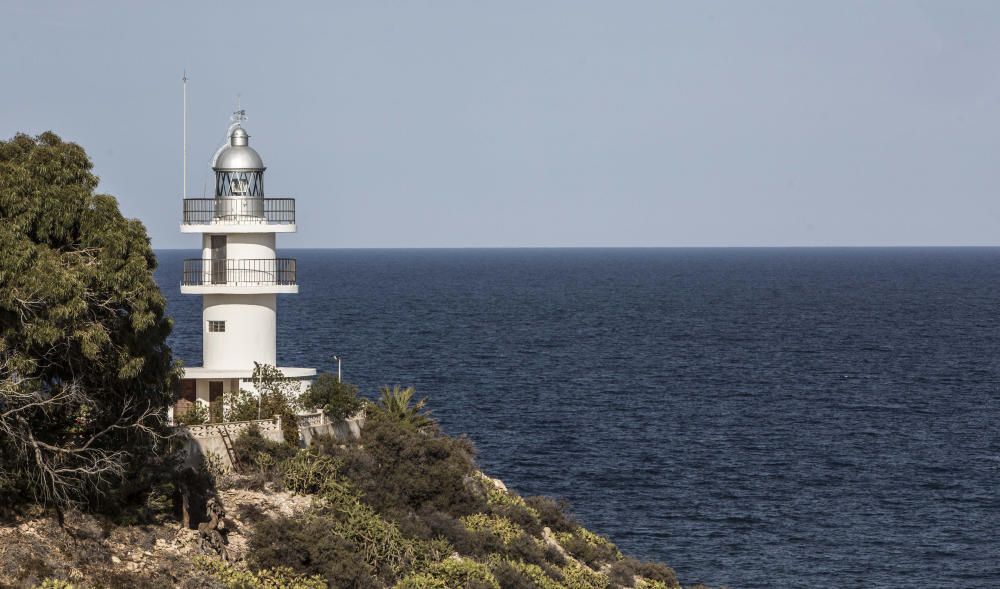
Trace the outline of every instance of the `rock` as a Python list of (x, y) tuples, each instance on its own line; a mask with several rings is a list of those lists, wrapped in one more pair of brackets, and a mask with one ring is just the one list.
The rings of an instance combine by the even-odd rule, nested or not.
[(122, 561), (121, 560), (119, 557), (112, 555), (111, 559), (113, 564), (121, 564)]

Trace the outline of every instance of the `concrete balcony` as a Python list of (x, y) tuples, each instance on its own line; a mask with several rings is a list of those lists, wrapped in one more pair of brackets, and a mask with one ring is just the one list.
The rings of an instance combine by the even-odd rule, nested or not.
[(180, 228), (182, 233), (289, 233), (296, 231), (295, 198), (275, 198), (222, 196), (214, 198), (188, 198), (183, 200), (183, 218)]
[(182, 294), (264, 294), (268, 293), (293, 294), (299, 292), (296, 277), (296, 260), (289, 258), (270, 258), (266, 259), (186, 259), (184, 263), (181, 290)]

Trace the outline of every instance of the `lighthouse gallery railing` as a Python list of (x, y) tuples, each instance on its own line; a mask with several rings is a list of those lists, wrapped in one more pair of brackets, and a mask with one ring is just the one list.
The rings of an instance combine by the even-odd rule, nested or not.
[(275, 258), (271, 259), (184, 259), (182, 285), (187, 286), (219, 285), (226, 286), (253, 286), (296, 285), (296, 260), (288, 258)]
[(295, 224), (295, 198), (227, 197), (218, 198), (188, 198), (183, 200), (183, 224), (201, 224), (224, 223), (247, 224), (259, 223), (280, 224)]

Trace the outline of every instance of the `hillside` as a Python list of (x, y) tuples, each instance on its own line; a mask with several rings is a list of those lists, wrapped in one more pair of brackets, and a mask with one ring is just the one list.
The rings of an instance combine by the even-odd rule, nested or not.
[[(23, 510), (0, 525), (0, 587), (62, 587), (309, 588), (318, 587), (424, 589), (580, 589), (680, 587), (671, 568), (625, 557), (610, 541), (580, 526), (557, 501), (542, 497), (520, 497), (478, 470), (471, 441), (444, 435), (433, 421), (412, 405), (396, 411), (372, 403), (360, 439), (347, 442), (323, 437), (306, 450), (267, 440), (252, 431), (236, 440), (235, 447), (244, 467), (240, 473), (219, 472), (209, 459), (198, 473), (179, 474), (147, 495), (142, 503), (112, 514), (68, 513), (62, 528), (53, 516), (34, 509)], [(219, 505), (224, 513), (217, 534), (183, 528), (175, 497), (182, 488), (193, 498), (191, 505)], [(207, 518), (208, 512), (192, 517), (191, 527)]]

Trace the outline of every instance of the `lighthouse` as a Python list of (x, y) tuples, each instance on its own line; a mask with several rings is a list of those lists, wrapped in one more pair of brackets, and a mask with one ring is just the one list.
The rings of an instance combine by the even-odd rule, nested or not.
[(201, 235), (201, 257), (184, 260), (181, 293), (202, 296), (202, 366), (185, 367), (178, 402), (173, 408), (174, 416), (186, 412), (195, 404), (203, 404), (216, 416), (221, 414), (221, 404), (225, 393), (242, 389), (253, 391), (252, 374), (256, 363), (276, 366), (286, 378), (299, 381), (303, 390), (316, 373), (315, 369), (278, 366), (276, 347), (278, 295), (296, 294), (298, 290), (296, 259), (278, 257), (276, 249), (277, 235), (296, 231), (295, 199), (265, 197), (264, 185), (265, 165), (260, 155), (250, 144), (250, 136), (244, 128), (245, 111), (239, 109), (233, 116), (226, 143), (216, 151), (212, 164), (215, 180), (213, 198), (184, 198), (181, 232)]

